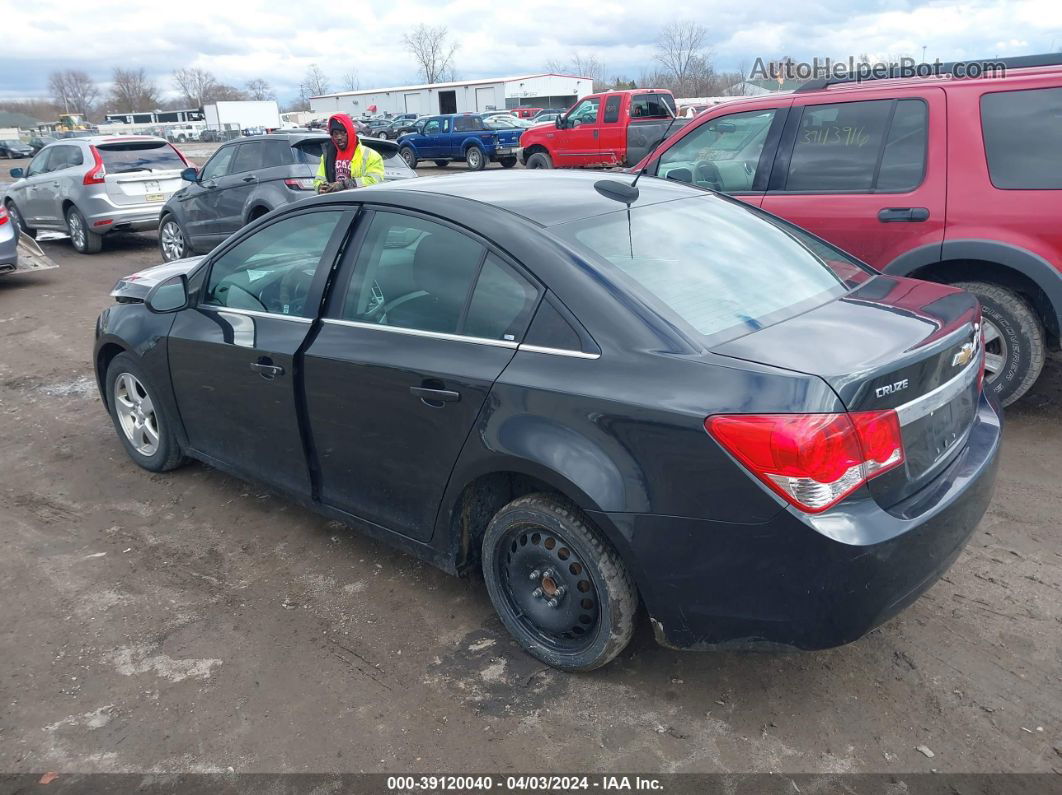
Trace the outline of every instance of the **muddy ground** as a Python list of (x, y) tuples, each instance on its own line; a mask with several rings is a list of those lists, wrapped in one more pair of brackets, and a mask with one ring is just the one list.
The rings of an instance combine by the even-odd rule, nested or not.
[(1062, 361), (1053, 357), (1036, 391), (1010, 412), (997, 497), (974, 538), (949, 574), (906, 612), (851, 646), (815, 654), (692, 654), (659, 649), (643, 625), (630, 649), (615, 663), (592, 675), (568, 676), (545, 668), (516, 649), (493, 614), (482, 581), (454, 579), (253, 486), (197, 464), (160, 477), (139, 469), (126, 457), (96, 395), (90, 363), (93, 323), (116, 277), (159, 261), (153, 234), (107, 241), (100, 256), (79, 257), (64, 239), (43, 244), (62, 269), (0, 280), (0, 771), (617, 771), (1062, 771)]

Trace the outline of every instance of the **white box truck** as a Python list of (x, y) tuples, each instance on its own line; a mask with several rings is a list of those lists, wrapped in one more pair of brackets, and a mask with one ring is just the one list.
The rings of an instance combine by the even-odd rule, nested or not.
[(260, 128), (267, 130), (278, 129), (281, 125), (278, 105), (275, 100), (266, 100), (262, 101), (220, 101), (204, 105), (203, 110), (208, 129), (220, 131), (239, 131)]

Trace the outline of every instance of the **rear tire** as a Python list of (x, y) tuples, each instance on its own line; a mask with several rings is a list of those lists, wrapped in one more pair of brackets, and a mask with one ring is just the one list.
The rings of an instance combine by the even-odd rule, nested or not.
[(517, 162), (517, 157), (504, 157), (499, 159), (499, 163), (503, 168), (507, 169), (511, 168), (515, 166)]
[(986, 358), (985, 391), (997, 398), (1003, 406), (1011, 405), (1025, 394), (1035, 383), (1044, 366), (1046, 349), (1044, 328), (1040, 320), (1026, 299), (1010, 289), (988, 282), (955, 282), (953, 286), (967, 290), (976, 296), (981, 303), (984, 323)]
[(527, 652), (547, 664), (565, 671), (590, 671), (608, 663), (627, 646), (633, 633), (638, 597), (632, 578), (615, 549), (574, 504), (553, 494), (533, 494), (516, 499), (498, 511), (489, 524), (482, 543), (482, 567), (490, 598), (504, 625)]
[(102, 236), (90, 230), (84, 217), (75, 206), (70, 206), (66, 212), (66, 219), (68, 231), (74, 248), (80, 253), (89, 255), (98, 253), (102, 248)]
[(410, 169), (415, 169), (417, 166), (418, 160), (413, 149), (407, 146), (401, 148), (399, 152), (400, 155)]
[(483, 170), (486, 166), (487, 158), (483, 151), (477, 146), (470, 146), (466, 152), (466, 164), (469, 171), (478, 171)]
[(109, 410), (119, 438), (131, 459), (141, 467), (153, 472), (162, 472), (174, 469), (185, 463), (186, 459), (174, 432), (174, 423), (160, 400), (161, 392), (146, 376), (138, 361), (128, 353), (121, 353), (114, 357), (108, 367), (104, 382)]
[(449, 166), (450, 162), (449, 160), (433, 160), (435, 165), (440, 168), (444, 168)]
[(13, 224), (19, 232), (24, 233), (32, 239), (37, 239), (37, 230), (28, 228), (25, 224), (24, 220), (13, 201), (9, 200), (5, 205)]
[(544, 152), (536, 152), (528, 157), (526, 163), (526, 167), (530, 169), (552, 169), (553, 165), (550, 156)]

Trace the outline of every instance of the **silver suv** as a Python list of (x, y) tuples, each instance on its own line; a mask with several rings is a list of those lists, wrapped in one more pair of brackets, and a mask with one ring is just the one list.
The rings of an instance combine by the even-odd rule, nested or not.
[(61, 140), (44, 147), (32, 160), (26, 170), (15, 168), (9, 172), (17, 181), (5, 187), (2, 201), (15, 224), (33, 238), (41, 230), (67, 231), (76, 250), (88, 254), (99, 252), (104, 234), (157, 229), (161, 207), (173, 193), (182, 186), (181, 172), (190, 165), (174, 146), (161, 137), (131, 136), (96, 136)]

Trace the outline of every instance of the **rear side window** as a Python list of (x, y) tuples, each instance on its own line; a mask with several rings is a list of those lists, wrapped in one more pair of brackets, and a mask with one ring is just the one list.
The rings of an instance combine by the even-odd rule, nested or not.
[(469, 116), (461, 116), (456, 119), (454, 125), (455, 131), (468, 131), (479, 130), (483, 128), (482, 122), (479, 117)]
[(618, 122), (620, 105), (620, 95), (615, 95), (607, 98), (604, 112), (603, 123), (613, 123)]
[(291, 164), (293, 160), (291, 146), (287, 141), (279, 140), (270, 140), (262, 142), (260, 145), (263, 151), (262, 160), (262, 168), (268, 168), (282, 166)]
[(642, 94), (632, 96), (631, 107), (631, 118), (670, 118), (675, 109), (674, 100), (670, 95), (662, 94)]
[(104, 143), (96, 146), (105, 167), (108, 173), (121, 173), (148, 170), (182, 170), (187, 166), (173, 146), (165, 142), (147, 141), (139, 142)]
[(490, 253), (485, 260), (471, 298), (464, 329), (465, 334), (480, 338), (513, 341), (517, 339), (526, 327), (537, 298), (537, 289)]
[(51, 148), (47, 167), (47, 171), (51, 172), (76, 166), (83, 165), (84, 161), (83, 153), (78, 146), (62, 145)]
[(260, 169), (262, 165), (263, 146), (260, 142), (241, 144), (238, 148), (228, 173), (235, 174)]
[(1047, 88), (985, 94), (981, 99), (981, 118), (990, 178), (995, 187), (1003, 189), (1062, 189), (1062, 88)]
[(894, 192), (914, 189), (921, 182), (925, 160), (927, 125), (926, 105), (920, 100), (873, 100), (867, 101), (808, 106), (803, 109), (784, 190), (796, 192)]

